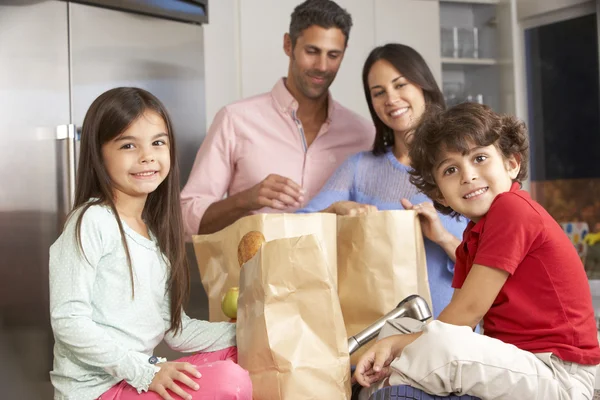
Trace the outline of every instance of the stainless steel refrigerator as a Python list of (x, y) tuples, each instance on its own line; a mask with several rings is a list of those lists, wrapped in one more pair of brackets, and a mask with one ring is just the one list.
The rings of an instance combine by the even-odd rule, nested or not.
[[(205, 134), (203, 29), (201, 25), (64, 1), (22, 0), (0, 0), (0, 376), (1, 398), (24, 399), (51, 399), (52, 395), (48, 374), (51, 368), (53, 340), (49, 322), (48, 301), (48, 248), (58, 237), (72, 198), (77, 152), (77, 134), (89, 105), (102, 91), (119, 86), (136, 86), (149, 90), (165, 103), (173, 119), (178, 145), (183, 183), (187, 178), (196, 152)], [(196, 288), (201, 288), (198, 278)]]

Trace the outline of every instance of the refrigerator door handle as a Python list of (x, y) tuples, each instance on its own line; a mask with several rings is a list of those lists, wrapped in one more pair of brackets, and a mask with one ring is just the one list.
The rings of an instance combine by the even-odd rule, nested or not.
[(57, 166), (58, 170), (59, 186), (63, 189), (59, 191), (59, 206), (63, 214), (66, 215), (70, 212), (73, 206), (75, 197), (76, 171), (76, 142), (79, 138), (74, 124), (58, 125), (56, 131), (56, 138), (58, 142), (63, 144), (62, 149), (62, 156)]

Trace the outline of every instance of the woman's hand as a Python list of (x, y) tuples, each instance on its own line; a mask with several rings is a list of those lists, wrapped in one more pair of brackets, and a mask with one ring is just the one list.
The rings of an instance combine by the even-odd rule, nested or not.
[(372, 384), (390, 376), (391, 372), (390, 364), (397, 356), (395, 342), (398, 339), (397, 336), (390, 336), (378, 342), (370, 348), (367, 352), (362, 355), (357, 364), (353, 379), (363, 386), (368, 387)]
[(364, 204), (359, 203), (351, 201), (340, 201), (334, 203), (323, 211), (326, 212), (331, 212), (337, 215), (346, 216), (354, 216), (368, 213), (377, 211), (377, 207), (372, 205)]
[(194, 390), (199, 390), (199, 385), (190, 378), (187, 374), (199, 379), (201, 375), (197, 370), (195, 366), (186, 362), (166, 362), (157, 364), (160, 369), (155, 375), (149, 387), (149, 390), (155, 392), (162, 397), (163, 400), (175, 400), (167, 391), (167, 389), (174, 393), (179, 397), (186, 400), (191, 400), (192, 396), (184, 391), (176, 382), (177, 381), (182, 383)]

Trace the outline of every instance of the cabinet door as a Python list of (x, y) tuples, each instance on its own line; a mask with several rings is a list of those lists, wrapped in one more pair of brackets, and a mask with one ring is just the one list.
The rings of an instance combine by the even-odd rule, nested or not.
[(427, 63), (440, 87), (442, 87), (440, 36), (440, 15), (439, 2), (430, 0), (375, 0), (375, 37), (376, 45), (381, 45), (392, 42), (404, 44), (412, 47), (420, 53)]
[(350, 33), (350, 37), (343, 61), (335, 81), (332, 85), (331, 89), (333, 96), (345, 106), (358, 113), (370, 120), (371, 118), (365, 98), (362, 82), (362, 71), (364, 63), (368, 55), (375, 45), (375, 31), (374, 6), (372, 1), (358, 0), (337, 0), (337, 3), (351, 14), (353, 21), (353, 26)]
[(288, 60), (283, 49), (283, 42), (284, 34), (289, 31), (290, 16), (294, 8), (299, 3), (295, 0), (265, 0), (245, 1), (241, 0), (239, 4), (240, 53), (241, 87), (241, 97), (243, 98), (259, 94), (271, 90), (277, 79), (287, 75), (288, 67)]
[(518, 29), (516, 9), (516, 0), (500, 0), (497, 6), (497, 12), (496, 16), (497, 26), (497, 42), (499, 70), (499, 84), (500, 96), (499, 111), (515, 115), (518, 110), (522, 110), (521, 106), (516, 103), (521, 99), (516, 94), (517, 81), (515, 80), (519, 78), (515, 73), (517, 56), (516, 55), (519, 48), (517, 41), (518, 36)]
[(0, 287), (0, 352), (3, 364), (8, 367), (1, 370), (4, 381), (2, 398), (25, 399), (52, 399), (52, 392), (47, 373), (52, 367), (52, 349), (53, 339), (49, 324), (48, 275), (48, 250), (62, 229), (58, 198), (59, 193), (58, 170), (60, 147), (56, 139), (57, 126), (69, 123), (69, 88), (67, 3), (59, 1), (0, 1), (0, 161)]
[[(242, 98), (270, 91), (279, 77), (287, 76), (289, 61), (283, 50), (283, 42), (284, 34), (289, 31), (290, 18), (294, 9), (300, 2), (296, 0), (257, 0), (253, 1), (240, 1), (240, 54)], [(364, 60), (374, 45), (374, 31), (373, 2), (363, 0), (338, 0), (337, 3), (351, 14), (353, 22), (347, 50), (336, 78), (331, 88), (334, 98), (356, 112), (368, 117), (369, 115), (361, 83), (361, 73)]]
[(204, 136), (205, 118), (203, 36), (202, 26), (167, 20), (80, 4), (70, 4), (70, 25), (72, 93), (72, 121), (77, 127), (81, 126), (86, 112), (93, 100), (106, 90), (120, 86), (134, 86), (148, 90), (162, 101), (169, 111), (177, 137), (177, 147), (182, 184), (186, 182), (197, 151)]

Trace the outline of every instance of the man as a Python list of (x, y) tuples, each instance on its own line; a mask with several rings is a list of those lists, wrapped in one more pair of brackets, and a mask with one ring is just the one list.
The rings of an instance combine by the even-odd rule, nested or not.
[(333, 100), (328, 90), (338, 71), (344, 55), (352, 22), (351, 16), (331, 0), (308, 0), (295, 8), (291, 18), (290, 31), (284, 35), (284, 51), (290, 60), (287, 77), (279, 80), (270, 92), (230, 104), (218, 112), (198, 153), (188, 181), (182, 192), (181, 198), (186, 235), (212, 233), (224, 228), (244, 216), (258, 212), (291, 212), (307, 203), (320, 189), (336, 168), (350, 155), (371, 148), (374, 136), (374, 125)]

